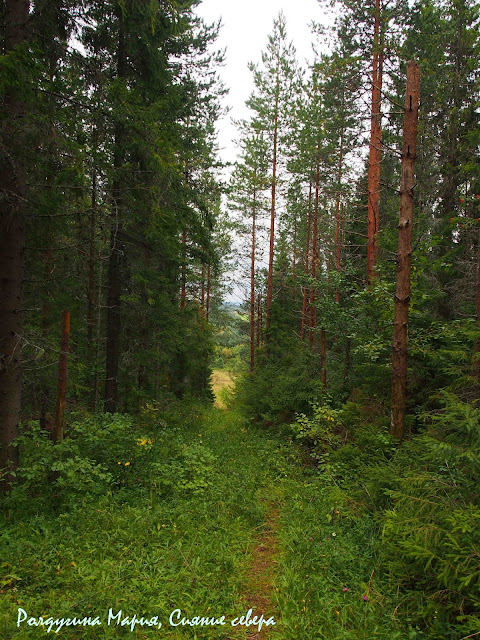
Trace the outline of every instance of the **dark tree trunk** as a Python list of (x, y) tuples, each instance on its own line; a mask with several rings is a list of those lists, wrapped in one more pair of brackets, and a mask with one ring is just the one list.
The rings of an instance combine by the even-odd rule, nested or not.
[(391, 424), (389, 433), (400, 441), (404, 434), (404, 422), (406, 407), (407, 377), (408, 320), (411, 284), (410, 275), (411, 265), (413, 214), (414, 196), (413, 192), (414, 184), (414, 167), (416, 155), (417, 132), (419, 93), (419, 66), (413, 61), (408, 63), (406, 96), (403, 137), (400, 195), (401, 193), (398, 239), (397, 270), (395, 301), (392, 368)]
[(204, 316), (205, 312), (205, 266), (206, 265), (202, 264), (201, 285), (201, 315)]
[(111, 229), (110, 246), (110, 255), (108, 267), (107, 322), (106, 365), (105, 396), (105, 412), (114, 414), (118, 409), (118, 378), (120, 354), (120, 339), (121, 323), (120, 308), (121, 286), (121, 270), (123, 262), (119, 245), (118, 235), (122, 229), (120, 224), (117, 233), (115, 229)]
[[(480, 237), (477, 249), (477, 273), (476, 296), (476, 316), (477, 326), (480, 331)], [(474, 350), (473, 369), (474, 375), (477, 381), (480, 382), (480, 338), (478, 338), (475, 343)]]
[(318, 259), (317, 250), (318, 218), (319, 192), (320, 165), (318, 157), (317, 159), (315, 185), (315, 200), (313, 220), (312, 241), (311, 271), (312, 283), (310, 290), (309, 311), (309, 344), (312, 349), (315, 345), (315, 335), (316, 315), (314, 306), (315, 294), (315, 288), (314, 281), (316, 277), (316, 271)]
[[(92, 362), (93, 347), (94, 316), (95, 298), (95, 238), (96, 224), (97, 202), (97, 178), (96, 167), (93, 165), (92, 172), (91, 199), (90, 234), (89, 235), (89, 260), (88, 264), (89, 270), (88, 293), (87, 324), (87, 343), (91, 349), (89, 358), (89, 362)], [(97, 132), (95, 128), (93, 136), (93, 151), (96, 152), (97, 148)]]
[[(122, 122), (118, 122), (115, 127), (114, 174), (114, 179), (112, 193), (112, 206), (115, 217), (110, 232), (110, 253), (108, 269), (107, 298), (107, 323), (105, 401), (104, 411), (112, 414), (118, 410), (118, 381), (120, 354), (121, 324), (121, 315), (120, 306), (123, 258), (123, 253), (120, 241), (123, 225), (123, 189), (121, 173), (125, 157), (125, 128)], [(126, 78), (125, 26), (122, 12), (119, 8), (119, 40), (117, 56), (117, 77)]]
[[(18, 462), (17, 449), (10, 445), (17, 436), (21, 413), (21, 360), (20, 356), (23, 327), (22, 320), (22, 306), (24, 274), (25, 228), (25, 169), (19, 153), (20, 146), (18, 136), (21, 130), (21, 121), (25, 113), (25, 107), (18, 97), (13, 87), (9, 87), (3, 95), (4, 137), (1, 141), (0, 174), (0, 191), (2, 198), (2, 208), (0, 212), (0, 299), (1, 303), (0, 316), (0, 469), (15, 467)], [(4, 4), (4, 53), (7, 54), (25, 41), (30, 4), (28, 0), (7, 0)], [(7, 475), (4, 482), (0, 483), (0, 491), (6, 491), (13, 476)]]
[(368, 214), (367, 237), (367, 263), (368, 281), (371, 282), (375, 274), (374, 269), (378, 254), (377, 241), (377, 234), (379, 230), (380, 177), (381, 173), (381, 141), (382, 137), (381, 118), (381, 99), (383, 68), (383, 40), (381, 32), (381, 19), (380, 0), (375, 0), (375, 17), (373, 47), (372, 92), (371, 115), (371, 127), (369, 157), (368, 188)]
[(57, 443), (62, 441), (64, 436), (65, 422), (65, 413), (68, 375), (68, 360), (70, 336), (70, 311), (63, 311), (62, 316), (62, 330), (60, 344), (60, 349), (58, 375), (57, 400), (56, 407), (56, 415), (54, 431), (54, 441)]
[(254, 186), (253, 197), (252, 224), (252, 245), (251, 252), (250, 295), (250, 371), (254, 371), (255, 361), (255, 271), (256, 227), (256, 189)]
[(351, 338), (347, 336), (345, 346), (345, 356), (344, 377), (343, 375), (344, 380), (344, 384), (347, 384), (350, 372), (351, 349)]
[(181, 293), (180, 308), (183, 310), (186, 304), (186, 232), (184, 229), (182, 232), (182, 254), (181, 277)]
[[(344, 129), (342, 125), (340, 136), (340, 143), (337, 176), (337, 189), (335, 209), (335, 218), (336, 222), (335, 237), (336, 271), (341, 273), (341, 260), (342, 238), (341, 202), (341, 186), (343, 171), (343, 157), (344, 135)], [(336, 291), (336, 302), (340, 303), (340, 292), (337, 284)], [(344, 94), (342, 94), (342, 114), (343, 116), (344, 98)]]
[(320, 351), (321, 373), (321, 378), (322, 386), (325, 388), (327, 384), (327, 377), (326, 360), (327, 356), (326, 341), (326, 333), (324, 328), (321, 328), (320, 335)]
[(258, 294), (257, 305), (257, 331), (256, 335), (257, 343), (257, 348), (260, 347), (261, 341), (261, 312), (262, 314), (261, 307), (261, 294)]
[(207, 270), (207, 285), (206, 306), (206, 320), (207, 324), (209, 323), (210, 307), (211, 284), (211, 269), (210, 265), (208, 265)]
[[(309, 272), (310, 237), (311, 233), (311, 223), (312, 201), (312, 179), (310, 179), (309, 190), (308, 207), (307, 230), (305, 247), (304, 268), (305, 277), (307, 277)], [(303, 291), (302, 319), (301, 328), (301, 339), (304, 340), (305, 336), (305, 331), (307, 312), (307, 302), (309, 295), (309, 289), (305, 284)]]

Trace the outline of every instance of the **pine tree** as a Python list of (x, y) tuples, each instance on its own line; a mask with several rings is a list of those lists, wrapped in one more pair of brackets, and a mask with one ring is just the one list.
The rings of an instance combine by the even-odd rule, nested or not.
[(290, 127), (291, 97), (296, 95), (300, 80), (295, 57), (295, 49), (287, 38), (285, 18), (281, 12), (274, 22), (273, 32), (269, 37), (266, 51), (262, 53), (262, 68), (252, 64), (248, 65), (254, 76), (255, 89), (247, 104), (253, 112), (252, 125), (258, 132), (262, 132), (269, 148), (271, 191), (268, 271), (266, 309), (266, 342), (270, 340), (271, 315), (273, 292), (273, 279), (275, 236), (275, 224), (278, 206), (279, 188), (285, 163), (287, 141)]

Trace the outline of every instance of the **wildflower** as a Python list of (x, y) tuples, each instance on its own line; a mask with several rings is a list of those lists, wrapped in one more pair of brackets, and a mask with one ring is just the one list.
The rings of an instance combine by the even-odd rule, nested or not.
[(364, 594), (362, 597), (363, 600), (366, 601), (368, 600), (368, 596)]
[(337, 610), (336, 613), (339, 617), (340, 614), (339, 610), (338, 612)]
[(308, 540), (311, 541), (314, 539), (311, 537), (309, 537)]
[(333, 531), (331, 535), (333, 536), (331, 537), (336, 537), (336, 533), (334, 532)]
[(460, 203), (464, 203), (464, 199), (462, 198), (460, 198), (459, 201)]
[(129, 460), (128, 462), (125, 463), (124, 466), (129, 466), (130, 464)]
[(120, 465), (122, 464), (119, 460), (117, 464)]
[(344, 592), (348, 592), (350, 590), (346, 587), (343, 587), (342, 591)]

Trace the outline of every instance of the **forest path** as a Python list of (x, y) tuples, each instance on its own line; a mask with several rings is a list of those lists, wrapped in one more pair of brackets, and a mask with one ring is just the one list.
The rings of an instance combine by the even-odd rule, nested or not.
[[(275, 580), (280, 554), (278, 534), (281, 504), (278, 499), (270, 497), (260, 497), (265, 504), (266, 510), (264, 524), (258, 537), (252, 553), (250, 565), (246, 575), (247, 579), (246, 590), (244, 596), (247, 611), (252, 608), (254, 613), (263, 613), (266, 618), (275, 613), (275, 608), (272, 601), (273, 597)], [(268, 637), (271, 627), (264, 627), (259, 630), (255, 628), (247, 633), (248, 640), (262, 640)]]
[[(282, 503), (280, 494), (269, 478), (266, 485), (260, 489), (258, 499), (261, 507), (264, 512), (264, 522), (255, 538), (253, 550), (250, 559), (247, 563), (245, 575), (245, 588), (242, 598), (246, 611), (252, 610), (252, 617), (263, 614), (266, 619), (273, 617), (274, 607), (272, 603), (278, 558), (280, 553), (278, 536), (279, 522)], [(228, 409), (222, 397), (223, 389), (231, 389), (234, 385), (234, 378), (230, 372), (222, 369), (212, 371), (212, 388), (215, 398), (215, 407), (222, 409)], [(253, 626), (247, 630), (246, 640), (262, 640), (268, 637), (272, 627), (266, 626), (257, 627)], [(230, 421), (230, 413), (225, 413), (225, 425), (227, 429)], [(234, 633), (231, 638), (239, 638), (239, 633)], [(236, 631), (241, 633), (242, 627), (237, 627)]]

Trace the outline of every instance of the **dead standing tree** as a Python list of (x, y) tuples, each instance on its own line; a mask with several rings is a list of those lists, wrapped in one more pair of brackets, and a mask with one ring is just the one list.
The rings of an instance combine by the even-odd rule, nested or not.
[(414, 167), (416, 155), (417, 131), (419, 96), (419, 65), (411, 60), (408, 65), (405, 109), (403, 131), (402, 161), (401, 170), (400, 207), (397, 260), (397, 269), (395, 301), (392, 367), (392, 382), (391, 421), (390, 434), (400, 441), (404, 434), (404, 421), (406, 409), (408, 333), (408, 320), (411, 285), (411, 266), (414, 193)]

